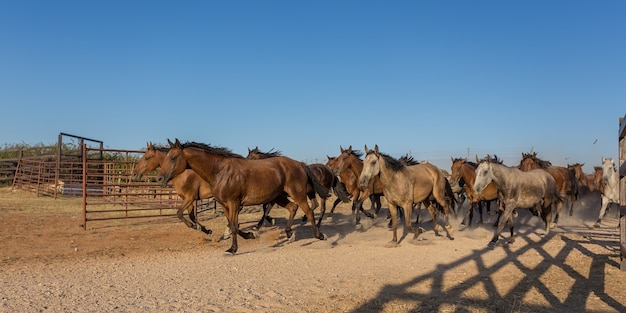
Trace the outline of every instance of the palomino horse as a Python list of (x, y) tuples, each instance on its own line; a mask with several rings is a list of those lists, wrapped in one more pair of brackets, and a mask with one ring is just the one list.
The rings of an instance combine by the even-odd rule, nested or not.
[[(211, 230), (206, 228), (197, 221), (196, 214), (196, 200), (203, 199), (208, 199), (213, 197), (211, 189), (208, 183), (201, 178), (192, 170), (186, 169), (179, 175), (173, 178), (171, 182), (174, 187), (177, 194), (183, 201), (182, 205), (178, 208), (176, 214), (179, 219), (184, 222), (186, 226), (200, 230), (208, 234), (212, 234)], [(148, 143), (146, 151), (142, 157), (137, 163), (133, 171), (133, 179), (140, 180), (144, 174), (149, 173), (160, 167), (162, 165), (169, 148), (159, 147), (155, 147), (152, 143)], [(188, 210), (189, 221), (183, 217), (183, 211)]]
[(312, 225), (315, 237), (323, 241), (327, 237), (319, 231), (309, 207), (307, 196), (308, 184), (312, 184), (318, 194), (327, 196), (329, 191), (317, 181), (308, 168), (302, 163), (289, 158), (282, 156), (258, 160), (249, 160), (233, 153), (227, 149), (194, 142), (182, 144), (176, 139), (175, 143), (168, 141), (171, 147), (161, 168), (159, 179), (162, 185), (166, 185), (170, 180), (180, 174), (186, 169), (192, 169), (203, 179), (208, 182), (213, 192), (214, 198), (221, 204), (233, 235), (231, 247), (225, 252), (235, 254), (238, 248), (237, 241), (237, 233), (246, 239), (255, 238), (254, 232), (244, 232), (239, 229), (238, 217), (241, 206), (259, 205), (273, 201), (289, 210), (290, 215), (285, 231), (290, 241), (296, 237), (292, 230), (292, 225), (297, 208), (301, 208), (307, 216)]
[[(306, 165), (311, 171), (317, 180), (328, 189), (333, 191), (339, 201), (348, 202), (350, 201), (349, 196), (344, 186), (327, 166), (323, 164), (316, 163)], [(321, 213), (317, 223), (318, 229), (320, 226), (326, 210), (326, 202), (327, 198), (317, 195), (314, 189), (309, 184), (308, 197), (312, 203), (310, 210), (313, 212), (320, 204), (318, 203), (316, 195), (319, 196), (321, 204)], [(248, 149), (248, 159), (262, 159), (281, 156), (281, 152), (277, 151), (261, 152), (257, 146), (253, 149)], [(258, 223), (257, 227), (260, 228), (265, 218), (271, 221), (268, 215), (271, 210), (272, 206), (268, 206), (264, 205), (264, 210), (262, 219)], [(302, 219), (306, 222), (306, 214)]]
[(490, 205), (492, 201), (494, 201), (498, 199), (497, 189), (493, 183), (488, 184), (485, 189), (481, 194), (476, 193), (473, 189), (476, 178), (475, 170), (478, 165), (475, 163), (462, 158), (451, 158), (452, 162), (450, 180), (458, 184), (463, 184), (468, 202), (468, 208), (460, 229), (463, 230), (467, 227), (471, 227), (473, 216), (473, 211), (478, 210), (480, 217), (480, 223), (484, 223), (483, 216), (483, 211), (481, 207), (481, 203), (487, 204), (487, 212), (491, 215)]
[(546, 235), (549, 231), (552, 217), (552, 211), (553, 205), (557, 205), (562, 200), (557, 189), (554, 178), (546, 171), (536, 169), (524, 172), (517, 168), (491, 162), (489, 159), (480, 163), (476, 169), (476, 179), (474, 183), (474, 193), (481, 194), (492, 181), (498, 190), (504, 209), (497, 227), (491, 240), (489, 246), (495, 245), (506, 221), (510, 229), (510, 237), (508, 243), (514, 243), (514, 233), (513, 210), (527, 208), (536, 208), (545, 224), (546, 224)]
[[(359, 188), (358, 179), (363, 167), (363, 161), (359, 158), (364, 154), (357, 150), (353, 150), (351, 146), (344, 150), (340, 145), (340, 155), (334, 158), (329, 158), (327, 165), (335, 175), (339, 176), (349, 192), (352, 196), (353, 203), (352, 207), (352, 211), (356, 213), (356, 228), (360, 228), (360, 212), (363, 212), (367, 217), (373, 218), (379, 213), (381, 206), (380, 197), (384, 195), (382, 185), (379, 179), (376, 177), (370, 181), (368, 185), (363, 188)], [(371, 205), (371, 209), (375, 209), (375, 214), (368, 213), (363, 209), (362, 205), (365, 199), (370, 199)]]
[[(392, 209), (397, 207), (406, 208), (405, 213), (405, 230), (418, 235), (424, 231), (421, 227), (413, 229), (410, 222), (413, 205), (429, 201), (435, 201), (441, 206), (445, 216), (445, 227), (449, 238), (453, 240), (452, 229), (449, 223), (449, 217), (450, 209), (449, 204), (446, 200), (446, 180), (441, 170), (434, 165), (426, 163), (409, 166), (385, 154), (379, 152), (378, 146), (376, 144), (374, 150), (369, 150), (365, 145), (366, 157), (363, 162), (363, 168), (359, 177), (359, 187), (366, 188), (372, 178), (378, 176), (383, 186), (385, 198), (389, 204), (392, 223), (393, 240), (389, 243), (393, 246), (397, 245), (397, 210)], [(436, 211), (432, 204), (428, 204), (429, 210), (433, 215), (433, 220), (435, 232), (441, 227), (437, 222)]]
[(601, 207), (599, 215), (594, 227), (600, 227), (601, 219), (605, 217), (608, 208), (614, 204), (619, 205), (619, 176), (616, 169), (614, 161), (612, 158), (606, 158), (602, 157), (602, 176), (601, 183), (602, 187), (601, 194)]
[[(554, 179), (558, 190), (562, 199), (566, 199), (569, 210), (569, 215), (573, 216), (573, 206), (578, 196), (577, 184), (574, 175), (567, 168), (558, 166), (552, 166), (550, 162), (537, 158), (537, 152), (531, 153), (522, 153), (522, 160), (521, 160), (518, 168), (524, 171), (528, 171), (532, 169), (542, 169), (548, 172)], [(559, 203), (556, 209), (554, 223), (557, 224), (563, 203)]]

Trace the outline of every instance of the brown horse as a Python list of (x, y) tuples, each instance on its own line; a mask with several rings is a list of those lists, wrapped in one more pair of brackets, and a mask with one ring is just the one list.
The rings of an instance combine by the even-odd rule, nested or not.
[[(584, 174), (583, 169), (584, 163), (576, 163), (569, 165), (568, 163), (567, 168), (569, 170), (573, 173), (578, 185), (579, 193), (584, 190), (588, 193), (594, 191), (598, 189), (595, 182), (596, 174)], [(601, 177), (601, 172), (600, 172), (599, 176)], [(597, 167), (601, 170), (601, 167)]]
[[(306, 165), (311, 171), (317, 180), (328, 189), (333, 191), (337, 197), (337, 201), (350, 202), (349, 195), (344, 186), (327, 166), (323, 164), (316, 163)], [(326, 210), (326, 202), (327, 198), (318, 195), (310, 184), (307, 196), (308, 196), (312, 203), (310, 210), (313, 212), (319, 205), (317, 198), (319, 196), (321, 204), (321, 213), (317, 223), (318, 229), (320, 226)], [(257, 146), (253, 149), (248, 149), (248, 154), (247, 158), (255, 160), (280, 156), (282, 155), (280, 151), (273, 151), (261, 152)], [(272, 206), (264, 206), (264, 211), (262, 219), (258, 222), (258, 229), (262, 226), (264, 219), (272, 220), (268, 215), (271, 210)], [(307, 220), (306, 214), (303, 219), (303, 221)]]
[(497, 189), (493, 183), (488, 184), (481, 194), (477, 194), (474, 190), (474, 185), (476, 178), (475, 170), (478, 165), (475, 163), (462, 158), (451, 158), (452, 162), (450, 179), (458, 184), (462, 184), (468, 201), (468, 209), (461, 225), (460, 231), (464, 230), (467, 227), (471, 228), (474, 210), (478, 210), (480, 217), (480, 224), (484, 222), (481, 204), (486, 204), (488, 214), (493, 215), (491, 212), (490, 207), (492, 201), (497, 201), (498, 197), (498, 193)]
[[(400, 161), (380, 152), (376, 144), (374, 150), (369, 150), (365, 145), (366, 156), (363, 162), (363, 167), (359, 179), (359, 186), (363, 188), (367, 187), (373, 177), (378, 176), (383, 186), (385, 197), (391, 208), (410, 208), (415, 204), (435, 201), (441, 206), (444, 213), (445, 227), (449, 238), (454, 239), (449, 221), (450, 206), (446, 198), (446, 180), (442, 171), (434, 165), (426, 163), (409, 166)], [(392, 224), (393, 237), (390, 243), (393, 246), (397, 245), (397, 210), (390, 209)], [(412, 210), (408, 209), (405, 212), (405, 230), (416, 234), (423, 233), (423, 228), (413, 229), (410, 222)], [(437, 222), (436, 210), (430, 202), (427, 207), (433, 216), (434, 229), (437, 234), (441, 227)]]
[(236, 233), (246, 239), (255, 238), (254, 232), (244, 232), (239, 229), (238, 217), (241, 206), (258, 205), (274, 201), (289, 210), (290, 215), (285, 231), (290, 241), (296, 238), (292, 230), (293, 219), (298, 208), (302, 209), (312, 225), (315, 237), (323, 241), (327, 237), (319, 231), (309, 207), (307, 196), (308, 184), (312, 184), (318, 194), (327, 196), (329, 191), (317, 181), (309, 169), (302, 163), (287, 157), (282, 156), (258, 160), (246, 159), (233, 153), (227, 149), (194, 142), (182, 144), (176, 139), (175, 143), (170, 142), (170, 149), (163, 164), (158, 178), (161, 184), (165, 185), (173, 178), (182, 173), (186, 169), (192, 169), (203, 179), (209, 183), (215, 198), (222, 206), (233, 236), (231, 246), (225, 253), (235, 254), (238, 248)]
[[(361, 188), (358, 184), (358, 178), (361, 173), (363, 166), (363, 161), (360, 159), (363, 154), (357, 150), (353, 150), (351, 146), (344, 150), (340, 145), (340, 155), (335, 158), (331, 162), (330, 158), (327, 164), (336, 175), (340, 176), (345, 185), (352, 197), (353, 202), (352, 211), (356, 213), (356, 220), (355, 225), (357, 229), (361, 227), (360, 220), (360, 212), (371, 218), (377, 216), (381, 208), (380, 196), (384, 196), (382, 183), (378, 177), (374, 177), (367, 186)], [(374, 214), (364, 211), (362, 205), (365, 199), (370, 199), (371, 205), (370, 210), (375, 210)]]
[[(196, 200), (203, 199), (208, 199), (213, 197), (211, 189), (208, 183), (201, 178), (193, 170), (187, 169), (170, 181), (174, 187), (177, 194), (183, 201), (176, 214), (179, 219), (185, 223), (188, 227), (200, 230), (208, 234), (212, 234), (211, 230), (206, 228), (197, 221), (196, 215), (197, 211), (196, 204)], [(133, 170), (133, 179), (140, 180), (142, 176), (153, 171), (162, 165), (169, 148), (159, 147), (155, 147), (152, 143), (148, 143), (146, 151), (140, 160), (138, 161)], [(188, 210), (189, 221), (183, 217), (184, 210)]]
[[(522, 153), (522, 159), (518, 167), (523, 171), (528, 171), (534, 169), (542, 169), (548, 172), (554, 179), (558, 190), (562, 199), (567, 200), (567, 204), (569, 209), (569, 215), (573, 216), (573, 205), (577, 198), (578, 194), (576, 179), (573, 173), (570, 172), (567, 168), (558, 166), (552, 166), (551, 162), (539, 159), (536, 152), (531, 153)], [(563, 202), (559, 202), (556, 208), (556, 212), (554, 220), (554, 224), (558, 223), (559, 216), (561, 209), (563, 206)]]
[[(355, 176), (353, 172), (349, 170), (342, 170), (338, 175), (339, 179), (343, 184), (347, 191), (351, 200), (353, 201), (352, 208), (352, 212), (356, 211), (355, 210), (355, 205), (361, 191), (358, 186), (358, 176)], [(337, 157), (333, 157), (327, 156), (328, 161), (327, 161), (326, 165), (335, 175), (337, 163)], [(372, 209), (379, 208), (381, 207), (380, 195), (370, 195), (369, 199), (371, 200)], [(329, 217), (333, 215), (335, 207), (339, 203), (340, 199), (336, 199), (329, 213)], [(374, 215), (364, 210), (362, 206), (358, 209), (367, 216), (371, 218), (375, 217)]]

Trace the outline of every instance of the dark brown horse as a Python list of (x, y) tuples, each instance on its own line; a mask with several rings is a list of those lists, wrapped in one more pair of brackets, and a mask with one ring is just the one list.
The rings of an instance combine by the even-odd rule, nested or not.
[(570, 172), (567, 168), (559, 166), (552, 166), (550, 162), (537, 158), (537, 152), (531, 153), (522, 153), (522, 159), (518, 167), (523, 171), (528, 171), (534, 169), (542, 169), (546, 171), (554, 178), (556, 185), (561, 197), (564, 201), (559, 203), (556, 208), (556, 213), (554, 219), (554, 223), (557, 224), (563, 204), (566, 200), (569, 211), (569, 215), (573, 216), (573, 205), (577, 198), (578, 194), (576, 179), (573, 173)]
[[(583, 191), (590, 192), (594, 191), (598, 189), (597, 185), (595, 181), (597, 173), (591, 174), (587, 174), (583, 172), (584, 163), (575, 163), (573, 164), (568, 164), (567, 167), (574, 175), (578, 184), (580, 194), (582, 190)], [(600, 171), (599, 177), (601, 177), (601, 167), (597, 167)]]
[[(174, 187), (177, 194), (183, 201), (176, 214), (179, 219), (185, 223), (188, 227), (200, 230), (208, 234), (212, 234), (211, 230), (206, 228), (197, 221), (196, 215), (197, 211), (196, 206), (196, 200), (203, 199), (208, 199), (213, 197), (211, 189), (208, 183), (198, 176), (193, 170), (188, 169), (172, 179), (171, 183)], [(140, 160), (138, 161), (133, 170), (133, 179), (140, 180), (142, 176), (155, 170), (162, 165), (169, 148), (159, 147), (155, 147), (152, 143), (148, 143), (146, 151)], [(183, 217), (184, 210), (188, 210), (189, 221)]]
[(293, 220), (298, 208), (302, 209), (311, 223), (315, 237), (323, 241), (327, 237), (319, 231), (309, 206), (307, 196), (308, 184), (312, 184), (318, 194), (327, 196), (329, 191), (317, 181), (309, 169), (302, 163), (287, 157), (282, 156), (258, 160), (246, 159), (233, 153), (227, 149), (194, 142), (182, 144), (176, 139), (175, 143), (170, 142), (170, 149), (160, 171), (159, 180), (162, 185), (166, 185), (171, 179), (182, 173), (186, 169), (192, 169), (203, 179), (208, 182), (215, 198), (222, 206), (233, 234), (231, 247), (225, 252), (235, 254), (238, 248), (236, 233), (246, 239), (255, 238), (254, 232), (244, 232), (239, 229), (238, 217), (241, 206), (260, 205), (274, 201), (289, 210), (290, 214), (285, 231), (290, 240), (296, 239), (292, 229)]
[[(306, 165), (311, 171), (317, 180), (328, 189), (333, 191), (337, 197), (338, 201), (349, 202), (350, 195), (347, 192), (344, 186), (327, 166), (323, 164), (316, 163)], [(310, 210), (313, 212), (320, 205), (317, 199), (319, 196), (321, 204), (321, 213), (316, 226), (320, 227), (323, 218), (326, 210), (326, 202), (327, 198), (318, 195), (310, 184), (307, 196), (308, 196), (312, 203)], [(257, 160), (280, 156), (282, 155), (280, 151), (275, 151), (271, 150), (267, 152), (261, 152), (257, 146), (253, 149), (248, 149), (248, 154), (247, 158)], [(268, 215), (271, 210), (272, 206), (264, 206), (264, 211), (263, 216), (257, 225), (260, 229), (265, 218), (271, 221)], [(307, 220), (306, 214), (303, 219), (303, 221)]]
[(466, 228), (464, 227), (471, 227), (474, 209), (478, 211), (480, 216), (480, 224), (484, 222), (481, 204), (485, 204), (487, 209), (488, 214), (493, 215), (499, 210), (494, 210), (493, 214), (491, 213), (490, 206), (492, 201), (497, 201), (498, 197), (497, 189), (493, 183), (488, 184), (481, 194), (477, 194), (474, 190), (474, 185), (476, 178), (475, 170), (478, 165), (475, 163), (462, 158), (451, 158), (452, 162), (450, 179), (455, 182), (463, 185), (468, 203), (468, 208), (460, 228), (460, 232)]
[[(352, 211), (356, 213), (356, 228), (360, 228), (360, 212), (371, 218), (377, 216), (381, 208), (380, 196), (384, 196), (382, 183), (378, 177), (374, 177), (367, 186), (361, 188), (357, 182), (363, 168), (363, 162), (360, 157), (364, 154), (358, 150), (353, 150), (351, 146), (344, 150), (340, 145), (340, 155), (335, 158), (331, 162), (330, 158), (327, 165), (333, 170), (334, 174), (340, 176), (345, 185), (352, 197), (353, 202)], [(372, 206), (371, 208), (376, 212), (373, 214), (364, 211), (362, 205), (365, 199), (370, 199)], [(349, 183), (347, 179), (351, 180)]]

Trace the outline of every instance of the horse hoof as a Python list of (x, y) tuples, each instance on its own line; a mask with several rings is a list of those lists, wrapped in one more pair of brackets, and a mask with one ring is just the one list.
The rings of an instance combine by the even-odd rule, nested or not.
[(458, 230), (461, 231), (463, 231), (468, 228), (466, 225), (462, 224), (460, 225)]
[(355, 227), (356, 230), (360, 230), (362, 227), (362, 225), (360, 224), (356, 224)]
[(391, 241), (385, 245), (387, 246), (385, 247), (390, 248), (394, 248), (399, 246), (399, 244), (397, 242)]
[(599, 228), (600, 227), (600, 223), (596, 223), (592, 226), (595, 228)]
[(287, 238), (287, 242), (291, 243), (295, 241), (295, 232), (294, 232)]
[(255, 239), (260, 238), (260, 233), (256, 230), (252, 230), (251, 232), (250, 230), (251, 239)]
[(418, 234), (421, 234), (425, 232), (425, 229), (421, 227), (418, 227), (415, 232)]
[(491, 241), (487, 244), (489, 245), (487, 246), (492, 248), (496, 246), (496, 242), (492, 241)]
[(320, 232), (320, 237), (318, 237), (318, 239), (323, 240), (327, 240), (327, 236), (325, 234), (321, 233)]

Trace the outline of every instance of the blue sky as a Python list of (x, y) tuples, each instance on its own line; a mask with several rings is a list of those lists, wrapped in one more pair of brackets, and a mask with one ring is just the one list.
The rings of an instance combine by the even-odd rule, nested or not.
[(451, 157), (497, 154), (508, 165), (518, 165), (522, 152), (534, 151), (557, 166), (584, 161), (587, 173), (605, 157), (617, 157), (618, 120), (626, 114), (626, 1), (61, 1), (0, 1), (0, 101), (3, 119), (0, 125), (0, 145), (22, 143), (55, 143), (60, 132), (101, 140), (111, 149), (143, 149), (147, 142), (166, 143), (168, 138), (223, 146), (245, 155), (248, 148), (276, 149), (297, 160), (326, 163), (327, 157), (339, 155), (339, 146), (361, 149), (378, 144), (381, 151), (396, 157), (407, 153), (449, 170)]

